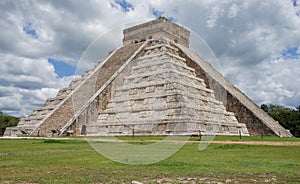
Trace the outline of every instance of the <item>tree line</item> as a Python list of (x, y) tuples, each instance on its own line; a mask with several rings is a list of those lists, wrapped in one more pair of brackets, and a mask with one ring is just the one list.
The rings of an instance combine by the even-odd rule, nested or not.
[(2, 136), (3, 135), (6, 128), (7, 127), (16, 126), (19, 120), (19, 118), (17, 117), (12, 116), (4, 114), (0, 109), (0, 136)]
[(267, 105), (262, 103), (261, 108), (262, 109), (270, 115), (273, 119), (277, 121), (286, 129), (290, 130), (291, 133), (296, 137), (300, 137), (300, 104), (295, 110), (294, 108), (290, 108), (279, 105), (271, 104)]

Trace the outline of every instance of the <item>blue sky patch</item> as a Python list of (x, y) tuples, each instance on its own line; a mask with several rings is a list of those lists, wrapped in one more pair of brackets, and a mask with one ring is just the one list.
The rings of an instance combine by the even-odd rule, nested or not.
[(115, 0), (114, 2), (119, 5), (121, 6), (119, 7), (121, 7), (123, 12), (129, 12), (130, 10), (134, 10), (133, 6), (130, 2), (129, 4), (126, 0)]
[(151, 11), (155, 18), (164, 17), (165, 17), (169, 20), (173, 22), (176, 22), (176, 19), (172, 17), (166, 16), (164, 12), (162, 11), (157, 10), (153, 8), (151, 8)]
[(155, 17), (156, 18), (162, 17), (164, 13), (163, 11), (159, 11), (153, 8), (151, 10), (152, 13)]
[(291, 47), (285, 50), (281, 53), (282, 57), (282, 58), (286, 60), (287, 59), (298, 59), (300, 57), (300, 53), (298, 53), (298, 48), (296, 47)]
[(298, 4), (297, 0), (292, 0), (293, 4), (294, 7), (298, 6)]
[(38, 38), (38, 36), (35, 30), (35, 29), (32, 28), (32, 23), (28, 22), (30, 23), (27, 23), (27, 24), (23, 26), (23, 31), (27, 34), (31, 36), (36, 39)]
[(48, 58), (48, 62), (52, 64), (53, 65), (55, 69), (55, 73), (57, 74), (59, 78), (61, 78), (65, 76), (70, 76), (75, 74), (76, 66), (70, 65), (66, 63), (63, 61), (56, 60), (52, 58)]

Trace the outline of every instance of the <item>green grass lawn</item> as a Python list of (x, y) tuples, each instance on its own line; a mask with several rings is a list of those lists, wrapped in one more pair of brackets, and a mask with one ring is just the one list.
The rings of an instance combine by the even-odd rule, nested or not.
[[(54, 140), (32, 139), (0, 139), (0, 183), (129, 183), (133, 180), (142, 181), (146, 183), (155, 183), (161, 180), (169, 181), (169, 183), (180, 183), (184, 180), (195, 181), (202, 183), (210, 182), (247, 183), (300, 183), (300, 146), (275, 146), (253, 145), (231, 145), (211, 144), (203, 151), (198, 151), (198, 143), (192, 143), (187, 144), (175, 154), (167, 159), (155, 164), (147, 165), (128, 165), (117, 163), (106, 158), (98, 153), (86, 142), (82, 140)], [(223, 136), (215, 139), (225, 139)], [(140, 139), (146, 139), (144, 136)]]

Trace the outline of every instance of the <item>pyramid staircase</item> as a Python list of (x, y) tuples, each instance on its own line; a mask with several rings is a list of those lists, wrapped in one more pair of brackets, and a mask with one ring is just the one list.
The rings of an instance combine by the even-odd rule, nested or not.
[(7, 127), (3, 137), (37, 136), (51, 136), (60, 134), (60, 130), (76, 113), (94, 94), (97, 89), (103, 85), (104, 81), (113, 75), (116, 70), (141, 46), (141, 42), (117, 49), (104, 61), (99, 63), (92, 69), (87, 71), (79, 78), (73, 80), (68, 87), (59, 90), (56, 97), (47, 99), (43, 107), (35, 109), (29, 116), (21, 119), (16, 127)]
[(136, 58), (132, 67), (130, 74), (124, 77), (123, 84), (118, 84), (115, 89), (114, 94), (108, 103), (106, 109), (100, 113), (97, 120), (88, 126), (88, 135), (131, 135), (133, 131), (135, 135), (198, 135), (200, 130), (202, 135), (239, 135), (239, 134), (248, 136), (249, 134), (245, 125), (238, 123), (233, 113), (226, 111), (223, 103), (215, 99), (214, 92), (207, 88), (203, 80), (196, 77), (194, 69), (187, 66), (184, 58), (179, 56), (178, 49), (174, 47), (167, 40), (158, 40), (151, 43), (145, 50), (144, 55)]
[(43, 107), (35, 109), (28, 117), (21, 118), (16, 127), (8, 127), (5, 132), (4, 136), (10, 136), (14, 137), (23, 136), (29, 136), (40, 124), (40, 122), (42, 122), (57, 109), (68, 96), (73, 93), (74, 89), (78, 86), (90, 75), (93, 70), (92, 68), (91, 70), (87, 70), (81, 77), (73, 79), (68, 87), (60, 89), (57, 94), (56, 97), (50, 98), (47, 99), (43, 106)]

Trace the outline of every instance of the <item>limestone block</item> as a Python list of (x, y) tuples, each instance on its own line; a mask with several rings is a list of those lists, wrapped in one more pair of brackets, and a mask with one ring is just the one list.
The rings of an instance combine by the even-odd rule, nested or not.
[(239, 129), (238, 128), (233, 126), (229, 126), (228, 129), (229, 127), (229, 132), (232, 134), (238, 134), (239, 133)]
[[(129, 91), (129, 95), (137, 95), (138, 94), (138, 90), (137, 89), (133, 89)], [(120, 96), (120, 95), (119, 94), (119, 96)]]
[(124, 125), (112, 125), (114, 126), (109, 126), (108, 131), (110, 133), (122, 133)]
[(99, 114), (98, 119), (98, 120), (102, 121), (100, 120), (106, 120), (107, 121), (109, 115), (107, 114), (101, 114), (103, 113)]
[(155, 91), (156, 87), (154, 86), (150, 86), (146, 88), (145, 92), (148, 93), (153, 93)]
[(248, 130), (245, 125), (240, 129), (242, 130), (242, 134), (246, 135), (250, 135), (249, 134)]
[(117, 119), (124, 119), (130, 117), (130, 113), (126, 112), (120, 112), (116, 114), (115, 117)]
[(164, 134), (166, 129), (167, 123), (160, 123), (153, 125), (152, 131), (157, 133), (158, 134)]
[(117, 121), (115, 115), (116, 114), (109, 114), (107, 120), (109, 122), (116, 122)]

